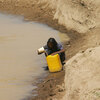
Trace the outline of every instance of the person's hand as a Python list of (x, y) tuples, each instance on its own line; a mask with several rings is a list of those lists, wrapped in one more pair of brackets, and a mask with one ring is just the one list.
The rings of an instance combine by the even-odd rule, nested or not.
[(41, 53), (37, 50), (38, 55), (43, 54)]
[(57, 54), (58, 53), (53, 53), (51, 54), (52, 56)]

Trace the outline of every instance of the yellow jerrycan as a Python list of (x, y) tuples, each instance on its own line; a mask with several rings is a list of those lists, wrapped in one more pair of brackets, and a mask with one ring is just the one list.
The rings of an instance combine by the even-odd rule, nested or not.
[(48, 55), (46, 58), (48, 66), (50, 72), (57, 72), (62, 70), (62, 65), (60, 59), (59, 54), (55, 54), (57, 55)]

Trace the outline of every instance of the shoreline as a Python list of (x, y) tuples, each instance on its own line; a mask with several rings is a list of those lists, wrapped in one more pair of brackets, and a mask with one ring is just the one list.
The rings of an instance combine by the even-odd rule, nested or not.
[[(41, 82), (35, 84), (37, 85), (35, 86), (39, 87), (35, 90), (38, 94), (38, 96), (36, 96), (28, 97), (28, 99), (26, 98), (28, 100), (46, 100), (54, 98), (57, 94), (58, 96), (58, 93), (60, 93), (64, 92), (64, 86), (63, 87), (62, 89), (62, 85), (64, 85), (64, 82), (65, 71), (61, 71), (63, 72), (55, 73), (49, 73), (44, 79), (43, 78)], [(59, 23), (58, 25), (57, 20), (53, 20), (53, 16), (52, 15), (48, 17), (48, 14), (42, 18), (39, 17), (39, 14), (37, 14), (37, 17), (35, 17), (33, 16), (32, 18), (32, 15), (28, 17), (25, 10), (24, 15), (20, 14), (22, 13), (15, 13), (13, 9), (11, 10), (12, 9), (8, 10), (3, 9), (2, 8), (1, 13), (10, 14), (17, 15), (21, 15), (23, 16), (25, 21), (36, 21), (36, 22), (45, 24), (55, 29), (60, 31), (61, 32), (65, 32), (67, 31), (66, 28), (60, 25), (59, 27)], [(74, 36), (70, 34), (68, 34), (71, 36)], [(34, 94), (34, 89), (33, 91), (33, 96)], [(72, 33), (73, 35), (73, 32)], [(55, 78), (52, 78), (53, 77)]]
[[(11, 14), (18, 15), (22, 15), (24, 17), (25, 21), (34, 21), (45, 24), (55, 29), (61, 31), (59, 32), (64, 33), (68, 35), (71, 40), (70, 41), (71, 45), (72, 44), (72, 40), (73, 41), (80, 37), (82, 35), (78, 34), (78, 32), (72, 30), (68, 30), (64, 27), (66, 26), (60, 25), (59, 26), (58, 21), (53, 19), (53, 15), (52, 11), (54, 11), (54, 9), (50, 9), (49, 6), (46, 10), (45, 8), (41, 10), (42, 6), (46, 4), (41, 4), (33, 8), (37, 9), (37, 12), (34, 12), (31, 14), (27, 12), (28, 10), (33, 9), (32, 7), (30, 8), (31, 7), (27, 8), (27, 6), (23, 12), (23, 8), (19, 9), (21, 7), (15, 6), (15, 11), (14, 9), (14, 5), (11, 3), (10, 5), (8, 1), (8, 7), (2, 7), (1, 5), (0, 9), (1, 7), (1, 13)], [(64, 85), (64, 81), (65, 71), (61, 71), (63, 72), (55, 73), (50, 73), (46, 78), (42, 80), (42, 82), (37, 84), (38, 89), (37, 87), (36, 91), (37, 91), (39, 95), (34, 98), (35, 97), (29, 97), (28, 100), (54, 100), (51, 98), (56, 98), (54, 97), (61, 99), (64, 94), (64, 89), (65, 91)], [(66, 46), (69, 45), (69, 41), (64, 41), (64, 43), (63, 44), (65, 49), (67, 48)], [(41, 16), (41, 13), (44, 13), (47, 12), (45, 15)], [(68, 56), (67, 59), (68, 59), (72, 56)], [(54, 79), (52, 79), (53, 75), (55, 76)], [(49, 12), (46, 11), (50, 10), (49, 11)], [(68, 47), (69, 49), (70, 47), (68, 46)], [(46, 81), (46, 86), (45, 84)], [(7, 9), (8, 8), (10, 9)]]
[[(78, 52), (84, 52), (87, 48), (91, 47), (95, 47), (96, 45), (96, 43), (99, 39), (94, 42), (87, 43), (92, 40), (93, 33), (92, 30), (89, 30), (88, 34), (81, 34), (73, 30), (67, 30), (65, 26), (63, 25), (59, 25), (58, 20), (53, 19), (53, 16), (55, 12), (55, 8), (50, 8), (47, 3), (38, 3), (38, 1), (37, 1), (33, 4), (30, 2), (29, 4), (25, 4), (25, 2), (19, 3), (18, 2), (18, 6), (16, 2), (16, 7), (14, 2), (4, 1), (6, 2), (0, 2), (1, 13), (2, 12), (10, 14), (20, 15), (24, 16), (25, 20), (28, 21), (34, 21), (45, 24), (55, 29), (61, 31), (59, 32), (64, 33), (68, 35), (70, 39), (70, 41), (64, 41), (64, 43), (63, 44), (66, 51), (66, 57), (67, 57), (66, 61), (70, 59), (72, 57)], [(61, 71), (63, 72), (55, 73), (51, 73), (44, 79), (43, 79), (41, 83), (37, 84), (38, 88), (37, 87), (37, 91), (39, 95), (34, 98), (32, 97), (27, 100), (55, 100), (52, 98), (57, 98), (57, 100), (60, 100), (64, 94), (65, 90), (64, 83), (65, 71)], [(6, 6), (2, 6), (5, 5), (6, 3)], [(94, 36), (93, 40), (95, 38)], [(53, 79), (51, 78), (54, 77)], [(36, 8), (36, 12), (35, 10)], [(53, 86), (52, 84), (53, 82)], [(99, 34), (98, 35), (99, 37)]]
[[(25, 100), (54, 100), (52, 99), (56, 97), (57, 96), (59, 96), (57, 95), (62, 93), (63, 94), (65, 90), (64, 85), (64, 80), (65, 72), (63, 69), (63, 71), (56, 73), (47, 73), (49, 74), (38, 83), (36, 83), (37, 87), (34, 91), (33, 89), (33, 93), (32, 91), (33, 95), (34, 95), (34, 92), (38, 94), (39, 95), (34, 96), (30, 97), (27, 99)], [(62, 96), (61, 94), (60, 99)]]

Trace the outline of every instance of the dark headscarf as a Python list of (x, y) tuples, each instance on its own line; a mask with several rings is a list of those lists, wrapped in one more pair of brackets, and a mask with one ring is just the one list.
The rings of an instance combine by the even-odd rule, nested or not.
[(49, 38), (47, 44), (48, 48), (50, 48), (51, 49), (49, 46), (49, 43), (52, 43), (52, 51), (53, 49), (54, 51), (57, 50), (57, 44), (58, 44), (56, 40), (53, 38)]

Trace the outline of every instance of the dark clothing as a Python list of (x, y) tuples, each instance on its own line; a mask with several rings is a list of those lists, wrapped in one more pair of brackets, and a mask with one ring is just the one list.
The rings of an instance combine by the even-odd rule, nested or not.
[[(44, 47), (44, 48), (48, 55), (49, 55), (55, 52), (62, 50), (63, 48), (61, 44), (57, 44), (57, 45), (54, 49), (50, 49), (46, 44)], [(59, 53), (59, 55), (62, 63), (65, 59), (65, 52), (61, 52), (63, 53)]]

